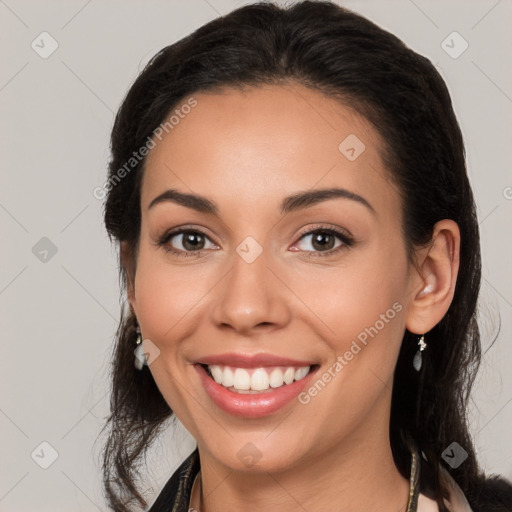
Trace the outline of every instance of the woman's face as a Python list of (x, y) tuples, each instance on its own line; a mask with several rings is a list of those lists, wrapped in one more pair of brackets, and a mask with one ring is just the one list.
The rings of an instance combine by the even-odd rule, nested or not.
[[(147, 157), (141, 193), (141, 232), (134, 284), (130, 296), (150, 358), (150, 370), (167, 403), (197, 441), (201, 452), (230, 468), (242, 470), (256, 461), (260, 470), (273, 471), (291, 467), (327, 451), (343, 450), (361, 436), (387, 437), (393, 372), (407, 320), (408, 308), (419, 283), (408, 265), (402, 231), (401, 204), (381, 160), (382, 142), (372, 125), (335, 101), (297, 84), (195, 95), (196, 107), (185, 109)], [(300, 367), (311, 367), (305, 378), (301, 373)], [(219, 383), (206, 370), (208, 362)]]

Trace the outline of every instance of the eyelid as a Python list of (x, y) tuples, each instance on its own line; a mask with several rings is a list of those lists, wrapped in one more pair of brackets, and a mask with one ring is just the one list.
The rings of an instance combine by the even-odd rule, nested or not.
[[(184, 226), (179, 226), (166, 231), (160, 236), (157, 239), (153, 244), (159, 248), (163, 248), (168, 253), (178, 257), (186, 256), (197, 257), (202, 256), (204, 252), (217, 250), (220, 247), (204, 229), (193, 225), (182, 225)], [(188, 232), (196, 232), (205, 237), (215, 248), (211, 248), (201, 249), (197, 251), (188, 251), (172, 247), (169, 242), (174, 236), (182, 235)]]
[(297, 250), (297, 252), (301, 252), (310, 257), (324, 257), (333, 256), (340, 251), (345, 250), (355, 245), (355, 240), (352, 234), (347, 230), (331, 224), (318, 224), (315, 226), (309, 226), (301, 231), (297, 236), (297, 238), (292, 247), (296, 246), (301, 240), (307, 236), (315, 234), (315, 233), (324, 232), (328, 233), (338, 238), (341, 243), (336, 247), (323, 251)]
[(349, 231), (332, 224), (324, 223), (326, 224), (319, 223), (319, 224), (307, 227), (300, 231), (297, 236), (296, 242), (294, 244), (301, 240), (305, 235), (313, 234), (313, 233), (321, 231), (331, 232), (345, 240), (342, 241), (353, 241), (353, 237)]
[(210, 241), (216, 245), (218, 245), (212, 238), (210, 234), (204, 229), (195, 225), (185, 225), (179, 226), (165, 231), (162, 235), (158, 237), (157, 244), (163, 243), (166, 239), (167, 241), (171, 238), (176, 235), (182, 234), (184, 232), (197, 232), (207, 237)]
[[(352, 246), (355, 242), (353, 237), (347, 230), (335, 225), (323, 223), (307, 227), (301, 230), (296, 237), (296, 241), (293, 243), (292, 247), (302, 240), (305, 236), (314, 234), (323, 231), (332, 234), (342, 242), (340, 246), (324, 251), (308, 251), (300, 250), (300, 252), (317, 255), (331, 255), (344, 248)], [(218, 248), (219, 246), (206, 231), (206, 230), (196, 225), (182, 225), (164, 232), (154, 244), (158, 246), (166, 246), (173, 237), (188, 232), (196, 232), (202, 235)], [(206, 251), (216, 250), (214, 249), (203, 249), (196, 251), (184, 251), (180, 249), (175, 249), (171, 247), (166, 249), (168, 252), (200, 255)]]

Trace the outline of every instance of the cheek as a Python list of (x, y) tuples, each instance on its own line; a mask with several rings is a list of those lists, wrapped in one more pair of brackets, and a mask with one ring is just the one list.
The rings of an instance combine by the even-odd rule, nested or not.
[(186, 329), (192, 325), (194, 317), (200, 312), (205, 294), (212, 287), (204, 268), (199, 265), (189, 265), (181, 267), (169, 264), (163, 251), (141, 245), (137, 266), (135, 285), (135, 294), (138, 319), (144, 336), (161, 344), (169, 340), (186, 336)]
[[(141, 245), (137, 266), (135, 285), (136, 312), (143, 338), (151, 340), (159, 349), (159, 355), (151, 365), (150, 370), (157, 385), (169, 405), (178, 417), (186, 421), (189, 411), (190, 391), (185, 392), (180, 381), (184, 379), (184, 374), (187, 370), (184, 359), (180, 355), (184, 347), (193, 336), (203, 311), (205, 293), (213, 286), (205, 279), (204, 272), (199, 265), (180, 268), (166, 261), (165, 255), (151, 247), (145, 247)], [(187, 422), (193, 433), (193, 425)]]
[(325, 333), (323, 341), (329, 345), (331, 353), (325, 368), (318, 378), (333, 379), (320, 393), (316, 390), (323, 387), (314, 385), (306, 391), (306, 400), (311, 399), (309, 414), (320, 422), (331, 425), (325, 429), (326, 438), (348, 431), (371, 412), (378, 403), (382, 405), (381, 397), (387, 397), (392, 387), (393, 374), (401, 343), (405, 322), (404, 292), (407, 288), (407, 261), (403, 253), (376, 244), (374, 248), (358, 255), (353, 261), (336, 270), (313, 275), (304, 273), (297, 294), (301, 293), (314, 315), (310, 313), (308, 318)]
[(293, 282), (294, 293), (306, 304), (311, 319), (316, 319), (318, 325), (324, 325), (333, 346), (337, 353), (348, 349), (352, 340), (377, 337), (395, 339), (401, 334), (403, 328), (404, 292), (407, 288), (407, 257), (398, 244), (395, 249), (389, 244), (376, 242), (363, 250), (355, 252), (344, 260), (343, 264), (335, 268), (319, 268), (314, 271), (306, 269)]

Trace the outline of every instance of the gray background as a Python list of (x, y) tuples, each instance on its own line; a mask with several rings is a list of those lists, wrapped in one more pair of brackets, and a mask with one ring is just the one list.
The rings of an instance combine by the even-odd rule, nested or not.
[[(2, 245), (0, 275), (1, 336), (3, 351), (0, 364), (0, 511), (85, 511), (106, 510), (101, 491), (98, 458), (102, 442), (94, 444), (108, 410), (108, 361), (119, 312), (116, 254), (102, 227), (101, 202), (93, 197), (92, 190), (104, 182), (108, 156), (108, 141), (114, 113), (129, 86), (153, 53), (208, 21), (244, 3), (225, 0), (157, 1), (74, 0), (70, 1), (0, 0), (1, 65), (0, 69), (1, 153), (0, 221)], [(490, 472), (499, 472), (512, 479), (512, 451), (509, 428), (512, 423), (511, 321), (512, 315), (512, 241), (511, 108), (511, 0), (452, 1), (446, 2), (420, 0), (342, 2), (399, 36), (412, 48), (432, 59), (447, 81), (465, 137), (470, 175), (478, 204), (484, 263), (480, 311), (484, 350), (496, 336), (496, 342), (486, 353), (473, 396), (472, 428), (482, 465)], [(148, 499), (154, 495), (194, 444), (180, 425), (175, 433), (170, 428), (153, 450), (148, 481)], [(455, 30), (470, 46), (454, 59), (441, 44)], [(57, 41), (58, 49), (45, 60), (30, 46), (34, 40), (39, 52), (51, 50), (51, 39), (40, 40), (45, 30)], [(451, 37), (446, 42), (457, 54), (462, 48), (463, 40)], [(39, 466), (52, 463), (52, 448), (59, 455), (46, 470)]]

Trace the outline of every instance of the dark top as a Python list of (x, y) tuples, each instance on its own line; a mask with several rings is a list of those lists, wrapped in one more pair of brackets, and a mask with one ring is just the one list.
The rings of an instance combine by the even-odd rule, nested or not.
[(196, 448), (185, 460), (174, 473), (165, 485), (154, 503), (147, 512), (188, 512), (191, 492), (195, 476), (196, 476), (200, 469), (200, 463), (198, 449)]

